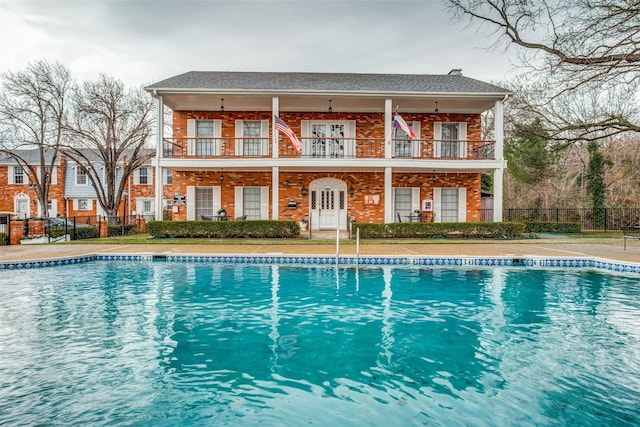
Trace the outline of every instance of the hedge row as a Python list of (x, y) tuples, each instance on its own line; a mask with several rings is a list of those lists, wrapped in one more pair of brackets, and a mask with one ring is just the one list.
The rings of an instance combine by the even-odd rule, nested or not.
[(372, 224), (370, 223), (353, 223), (352, 234), (358, 229), (360, 229), (360, 238), (449, 238), (453, 237), (468, 238), (517, 238), (521, 237), (525, 231), (525, 224), (519, 223), (495, 222), (497, 223), (481, 222), (457, 223), (434, 223), (408, 222), (406, 223)]
[(109, 225), (107, 232), (108, 237), (121, 236), (124, 230), (124, 235), (134, 234), (138, 231), (136, 224), (122, 224), (120, 225)]
[(52, 238), (60, 237), (66, 234), (64, 233), (71, 235), (72, 240), (78, 240), (94, 238), (98, 237), (97, 226), (81, 226), (75, 227), (75, 236), (74, 234), (73, 227), (56, 227), (48, 228), (47, 231), (48, 235)]
[(300, 225), (295, 221), (255, 220), (246, 220), (244, 221), (152, 221), (147, 223), (147, 230), (151, 236), (159, 238), (165, 237), (180, 238), (290, 238), (298, 236), (300, 232)]
[(525, 230), (527, 233), (544, 232), (574, 233), (580, 233), (582, 230), (582, 224), (579, 222), (567, 222), (563, 223), (545, 222), (524, 222), (525, 226)]

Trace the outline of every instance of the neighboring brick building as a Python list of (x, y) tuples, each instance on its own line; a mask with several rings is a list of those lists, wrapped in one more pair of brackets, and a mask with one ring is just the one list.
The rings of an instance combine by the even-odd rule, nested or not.
[[(53, 167), (53, 177), (49, 191), (49, 217), (61, 216), (66, 217), (87, 217), (106, 216), (105, 212), (99, 205), (95, 190), (81, 168), (77, 168), (75, 162), (61, 154)], [(30, 173), (18, 164), (14, 157), (3, 153), (0, 157), (0, 211), (14, 212), (16, 218), (38, 218), (43, 216), (43, 210), (40, 206)], [(127, 192), (126, 215), (154, 216), (155, 184), (154, 167), (150, 163), (136, 170), (126, 186)], [(19, 150), (20, 157), (29, 160), (29, 164), (39, 164), (39, 155), (37, 150)], [(120, 206), (119, 215), (124, 213), (125, 206), (124, 199)], [(115, 178), (120, 180), (121, 176)]]
[[(481, 173), (492, 173), (494, 178), (493, 219), (500, 222), (502, 209), (502, 184), (505, 162), (503, 157), (502, 102), (509, 92), (499, 87), (462, 76), (458, 69), (446, 75), (406, 75), (222, 72), (190, 72), (150, 85), (145, 89), (158, 98), (158, 129), (163, 129), (163, 109), (165, 105), (173, 109), (172, 138), (159, 137), (156, 164), (159, 176), (171, 175), (170, 191), (164, 180), (156, 185), (156, 192), (166, 191), (162, 199), (156, 199), (155, 212), (158, 217), (174, 195), (173, 220), (207, 220), (224, 208), (228, 216), (252, 219), (311, 219), (312, 229), (345, 229), (349, 220), (380, 223), (421, 219), (428, 221), (481, 221)], [(483, 141), (481, 135), (481, 113), (491, 109), (495, 118), (494, 141)], [(274, 115), (285, 121), (302, 142), (301, 151), (295, 150), (287, 137), (276, 130)], [(395, 109), (416, 133), (415, 139), (393, 125)]]
[[(15, 213), (15, 217), (22, 218), (41, 217), (44, 210), (39, 201), (34, 186), (35, 180), (29, 168), (19, 164), (17, 160), (3, 151), (0, 155), (0, 211)], [(64, 215), (64, 179), (65, 159), (58, 157), (52, 166), (51, 184), (49, 190), (49, 203), (48, 210), (50, 216), (55, 216), (59, 213)], [(16, 154), (27, 162), (28, 166), (33, 166), (36, 172), (40, 177), (40, 159), (38, 150), (16, 150)], [(51, 153), (47, 152), (45, 159), (45, 164), (51, 164)]]

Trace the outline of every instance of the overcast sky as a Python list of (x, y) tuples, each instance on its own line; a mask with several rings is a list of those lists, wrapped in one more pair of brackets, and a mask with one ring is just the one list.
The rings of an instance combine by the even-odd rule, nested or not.
[(254, 0), (183, 0), (0, 0), (0, 72), (23, 70), (29, 62), (43, 59), (62, 62), (79, 81), (94, 79), (102, 72), (120, 79), (130, 86), (145, 85), (188, 71), (264, 71), (446, 74), (451, 68), (462, 68), (465, 76), (492, 82), (501, 80), (513, 70), (506, 53), (488, 49), (493, 41), (490, 35), (452, 21), (441, 0)]

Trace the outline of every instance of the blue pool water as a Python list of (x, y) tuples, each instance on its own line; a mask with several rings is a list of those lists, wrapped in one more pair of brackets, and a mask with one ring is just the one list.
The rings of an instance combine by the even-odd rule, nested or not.
[(638, 277), (604, 274), (592, 271), (506, 268), (483, 269), (363, 268), (249, 266), (158, 262), (98, 262), (80, 265), (5, 272), (0, 279), (0, 425), (86, 425), (375, 426), (640, 425), (640, 285)]

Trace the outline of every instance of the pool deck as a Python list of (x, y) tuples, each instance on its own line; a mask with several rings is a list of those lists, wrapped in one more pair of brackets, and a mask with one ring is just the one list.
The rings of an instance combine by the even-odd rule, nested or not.
[[(493, 240), (425, 241), (395, 241), (391, 242), (361, 241), (359, 255), (449, 256), (472, 257), (494, 256), (533, 257), (576, 257), (640, 263), (640, 242), (627, 242), (627, 249), (623, 251), (623, 238), (549, 238), (502, 241)], [(302, 240), (294, 241), (285, 241), (281, 244), (270, 241), (248, 241), (242, 244), (224, 244), (211, 240), (201, 244), (169, 243), (165, 241), (158, 241), (147, 244), (121, 244), (113, 243), (87, 244), (65, 243), (52, 244), (0, 246), (0, 263), (9, 262), (51, 259), (98, 254), (147, 254), (160, 255), (189, 254), (201, 255), (206, 254), (253, 254), (333, 255), (337, 252), (335, 242)], [(341, 241), (340, 248), (340, 255), (356, 255), (356, 244), (352, 241)]]

